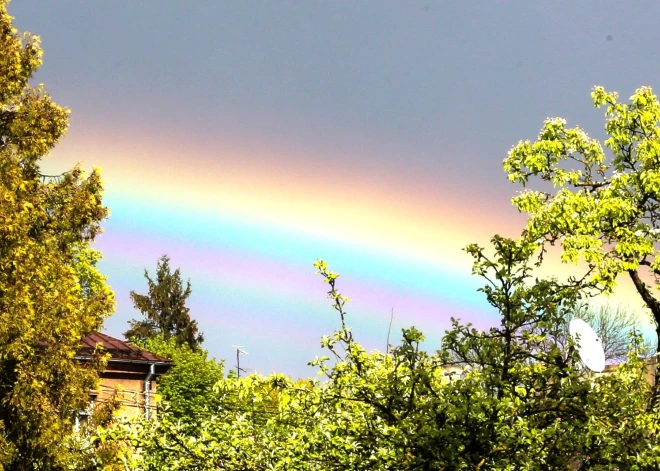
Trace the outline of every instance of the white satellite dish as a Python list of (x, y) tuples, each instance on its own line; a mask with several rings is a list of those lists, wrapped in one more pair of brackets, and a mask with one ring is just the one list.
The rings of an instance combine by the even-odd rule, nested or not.
[(586, 367), (595, 372), (602, 372), (605, 368), (605, 356), (601, 341), (590, 325), (581, 319), (575, 318), (569, 323), (569, 332), (575, 339), (578, 344), (578, 351), (581, 361)]

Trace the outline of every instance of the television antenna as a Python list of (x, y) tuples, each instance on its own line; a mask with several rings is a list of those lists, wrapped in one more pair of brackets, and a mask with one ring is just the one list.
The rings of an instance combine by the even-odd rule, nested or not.
[(577, 318), (570, 321), (569, 328), (570, 335), (576, 339), (578, 344), (578, 353), (583, 364), (589, 369), (598, 373), (604, 371), (605, 367), (605, 356), (601, 340), (597, 335), (590, 325), (581, 319)]
[(244, 347), (245, 346), (236, 345), (231, 346), (236, 349), (236, 366), (237, 378), (240, 378), (240, 375), (241, 371), (246, 373), (246, 370), (241, 368), (240, 367), (240, 355), (248, 355), (247, 351), (243, 349)]

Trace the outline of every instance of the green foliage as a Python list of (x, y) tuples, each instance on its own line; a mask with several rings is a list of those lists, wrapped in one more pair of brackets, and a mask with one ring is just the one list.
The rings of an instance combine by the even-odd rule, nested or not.
[(73, 419), (77, 412), (87, 407), (90, 389), (96, 385), (103, 358), (83, 365), (74, 358), (81, 340), (90, 331), (100, 329), (103, 321), (114, 309), (113, 295), (95, 265), (100, 255), (88, 246), (101, 231), (100, 223), (107, 217), (107, 210), (102, 204), (102, 183), (97, 169), (87, 176), (77, 167), (54, 178), (40, 174), (39, 162), (67, 131), (68, 111), (53, 102), (42, 86), (32, 87), (27, 83), (41, 63), (41, 51), (38, 37), (16, 32), (6, 9), (6, 1), (0, 1), (0, 470), (66, 470), (78, 454), (64, 438), (73, 432)]
[(174, 338), (165, 340), (163, 336), (158, 336), (139, 343), (140, 347), (169, 359), (173, 361), (174, 365), (158, 382), (158, 393), (166, 405), (166, 413), (169, 420), (180, 420), (192, 426), (201, 423), (202, 419), (216, 413), (222, 404), (222, 397), (214, 392), (214, 387), (223, 377), (223, 362), (218, 362), (214, 359), (209, 359), (207, 351), (200, 348), (193, 350), (186, 344), (178, 346)]
[(203, 335), (198, 332), (197, 322), (190, 319), (189, 309), (185, 304), (192, 291), (189, 280), (184, 290), (179, 268), (172, 273), (169, 264), (170, 258), (164, 255), (158, 261), (157, 266), (156, 281), (151, 279), (146, 268), (145, 273), (149, 288), (148, 295), (141, 295), (131, 291), (130, 295), (135, 307), (144, 315), (145, 319), (140, 321), (134, 320), (130, 321), (131, 328), (123, 334), (131, 341), (141, 341), (161, 335), (166, 339), (174, 338), (178, 345), (187, 344), (192, 349), (196, 349), (203, 341)]
[(575, 263), (583, 259), (589, 267), (583, 280), (583, 286), (610, 292), (619, 274), (628, 274), (658, 324), (660, 320), (660, 300), (644, 281), (660, 274), (657, 244), (660, 240), (660, 126), (660, 103), (649, 87), (639, 88), (630, 98), (630, 104), (619, 103), (617, 93), (608, 92), (602, 87), (595, 87), (591, 94), (595, 107), (606, 107), (606, 131), (609, 136), (603, 144), (612, 152), (607, 156), (600, 143), (590, 137), (581, 129), (567, 127), (565, 119), (547, 118), (536, 142), (522, 141), (512, 148), (504, 162), (504, 168), (512, 182), (518, 182), (526, 186), (532, 176), (551, 183), (558, 189), (555, 194), (527, 189), (513, 199), (514, 206), (530, 215), (523, 237), (541, 247), (559, 242), (562, 247), (562, 261)]
[(571, 340), (565, 349), (556, 345), (556, 338), (563, 335), (564, 316), (580, 299), (580, 287), (551, 280), (533, 280), (530, 260), (535, 250), (528, 244), (495, 237), (493, 256), (474, 244), (467, 249), (474, 259), (474, 272), (487, 281), (482, 291), (501, 315), (501, 326), (484, 333), (456, 322), (443, 340), (443, 350), (430, 354), (419, 348), (424, 336), (414, 328), (403, 329), (401, 343), (388, 353), (368, 352), (356, 342), (347, 324), (346, 299), (336, 288), (338, 276), (321, 260), (314, 265), (330, 287), (328, 295), (340, 319), (340, 329), (322, 339), (322, 346), (331, 354), (311, 361), (325, 381), (294, 382), (281, 375), (226, 378), (218, 382), (214, 391), (224, 398), (224, 405), (197, 425), (164, 416), (160, 423), (126, 423), (102, 431), (106, 440), (122, 440), (143, 447), (141, 456), (128, 468), (138, 470), (253, 470), (276, 469), (301, 470), (502, 470), (585, 469), (600, 470), (623, 469), (652, 470), (660, 466), (660, 445), (656, 439), (659, 415), (651, 407), (651, 389), (644, 379), (645, 363), (633, 354), (625, 365), (610, 375), (595, 377), (582, 371)]
[[(454, 320), (439, 351), (430, 354), (419, 348), (424, 336), (414, 328), (403, 329), (401, 343), (386, 353), (366, 351), (355, 339), (347, 322), (346, 299), (337, 288), (338, 276), (320, 259), (314, 265), (329, 287), (328, 296), (341, 321), (338, 329), (320, 342), (328, 354), (311, 361), (324, 381), (293, 382), (282, 375), (222, 378), (213, 389), (222, 404), (198, 424), (185, 423), (166, 413), (160, 423), (128, 424), (101, 430), (106, 439), (127, 440), (145, 451), (130, 469), (153, 470), (251, 470), (274, 469), (307, 470), (552, 470), (556, 469), (611, 470), (654, 470), (660, 468), (658, 390), (646, 382), (648, 363), (637, 355), (643, 340), (632, 331), (625, 364), (605, 375), (594, 375), (581, 367), (573, 339), (566, 337), (566, 322), (591, 293), (612, 290), (617, 274), (627, 272), (657, 319), (660, 306), (639, 276), (641, 267), (655, 271), (656, 214), (657, 194), (650, 183), (655, 166), (656, 117), (660, 108), (649, 89), (638, 90), (630, 106), (616, 104), (616, 97), (597, 87), (593, 95), (597, 106), (608, 104), (608, 145), (615, 155), (609, 165), (601, 146), (579, 129), (567, 129), (562, 119), (548, 119), (537, 143), (524, 142), (515, 147), (504, 164), (512, 180), (525, 184), (535, 175), (560, 187), (556, 195), (527, 191), (513, 199), (518, 208), (532, 215), (520, 241), (494, 236), (492, 252), (473, 244), (465, 249), (473, 258), (473, 273), (486, 281), (481, 293), (500, 316), (500, 325), (483, 332)], [(582, 278), (534, 279), (534, 256), (555, 242), (562, 242), (564, 261), (586, 260), (589, 269)], [(566, 161), (577, 161), (583, 168), (566, 169)]]
[(65, 443), (69, 453), (66, 469), (78, 471), (125, 471), (125, 467), (119, 457), (123, 455), (127, 449), (121, 442), (113, 441), (101, 441), (96, 429), (110, 426), (115, 419), (114, 413), (121, 408), (121, 403), (115, 394), (102, 403), (97, 403), (86, 421), (81, 424), (74, 432), (64, 438)]

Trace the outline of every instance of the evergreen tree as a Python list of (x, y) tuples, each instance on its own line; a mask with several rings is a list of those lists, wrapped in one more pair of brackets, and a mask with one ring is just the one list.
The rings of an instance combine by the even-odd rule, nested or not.
[(180, 271), (178, 267), (172, 274), (169, 263), (170, 259), (167, 255), (163, 255), (158, 262), (155, 282), (145, 268), (145, 277), (148, 282), (149, 291), (147, 295), (138, 294), (132, 290), (130, 296), (135, 306), (143, 315), (146, 319), (129, 321), (130, 329), (124, 333), (125, 337), (132, 341), (142, 342), (148, 339), (162, 335), (165, 340), (174, 338), (177, 345), (187, 344), (191, 349), (196, 350), (203, 341), (203, 335), (198, 332), (197, 322), (190, 318), (189, 309), (185, 304), (192, 291), (189, 279), (184, 290)]

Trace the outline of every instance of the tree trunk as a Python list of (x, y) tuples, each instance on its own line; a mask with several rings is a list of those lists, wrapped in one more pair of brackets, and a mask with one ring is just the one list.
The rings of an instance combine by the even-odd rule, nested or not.
[(660, 398), (660, 384), (657, 379), (657, 363), (660, 352), (660, 301), (652, 293), (648, 286), (642, 280), (637, 270), (629, 270), (628, 272), (638, 292), (647, 306), (651, 311), (655, 322), (657, 342), (656, 353), (653, 363), (650, 367), (655, 369), (653, 376), (653, 392), (651, 404), (651, 408), (655, 408)]

